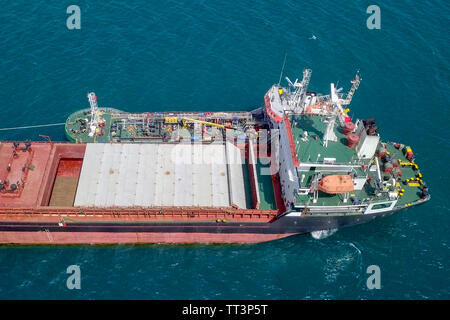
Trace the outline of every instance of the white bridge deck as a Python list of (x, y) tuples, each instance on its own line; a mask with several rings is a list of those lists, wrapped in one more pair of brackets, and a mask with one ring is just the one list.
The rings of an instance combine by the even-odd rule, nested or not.
[(185, 206), (226, 207), (234, 204), (242, 208), (247, 208), (247, 204), (243, 171), (244, 167), (240, 155), (240, 150), (230, 143), (202, 145), (178, 144), (114, 144), (99, 143), (88, 144), (86, 150), (74, 204), (76, 206), (98, 207), (165, 206)]

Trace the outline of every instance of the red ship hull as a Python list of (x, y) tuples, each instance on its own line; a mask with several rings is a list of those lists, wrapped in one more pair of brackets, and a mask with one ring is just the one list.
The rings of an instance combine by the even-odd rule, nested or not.
[(178, 244), (197, 243), (259, 243), (283, 238), (294, 234), (265, 234), (243, 233), (224, 234), (216, 233), (163, 233), (141, 232), (77, 232), (47, 232), (41, 231), (39, 232), (0, 232), (0, 243), (3, 244), (133, 244), (156, 243)]

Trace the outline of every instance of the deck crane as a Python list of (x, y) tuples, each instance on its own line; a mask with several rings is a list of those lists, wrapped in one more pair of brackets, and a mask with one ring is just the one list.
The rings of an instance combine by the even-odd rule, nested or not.
[(239, 130), (241, 129), (232, 126), (228, 126), (230, 127), (224, 125), (206, 121), (190, 118), (185, 117), (182, 120), (183, 127), (185, 127), (187, 122), (193, 122), (200, 123), (204, 125), (207, 125), (217, 127), (223, 129), (228, 129)]
[(188, 122), (192, 122), (201, 123), (201, 124), (213, 126), (218, 127), (222, 129), (225, 129), (225, 125), (205, 121), (191, 118), (184, 118), (182, 119), (183, 127), (185, 127), (187, 121)]

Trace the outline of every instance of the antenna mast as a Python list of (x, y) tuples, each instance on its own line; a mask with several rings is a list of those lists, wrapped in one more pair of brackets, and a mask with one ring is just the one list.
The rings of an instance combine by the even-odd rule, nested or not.
[(97, 97), (94, 92), (90, 92), (87, 96), (90, 104), (91, 112), (90, 131), (88, 136), (93, 137), (96, 131), (98, 124), (98, 110)]
[(294, 86), (296, 89), (294, 95), (294, 99), (293, 97), (295, 111), (296, 113), (300, 113), (302, 112), (303, 104), (305, 97), (306, 92), (310, 81), (312, 70), (310, 69), (305, 68), (303, 71), (303, 77), (300, 83), (297, 78), (296, 82), (295, 80)]
[(286, 63), (287, 53), (285, 55), (283, 64), (282, 69), (281, 71), (279, 80), (278, 85), (279, 86), (281, 82), (282, 75), (284, 71), (285, 63)]

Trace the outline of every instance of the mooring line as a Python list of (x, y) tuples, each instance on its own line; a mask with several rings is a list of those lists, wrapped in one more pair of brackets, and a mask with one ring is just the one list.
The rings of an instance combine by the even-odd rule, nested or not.
[(64, 123), (60, 123), (46, 124), (40, 125), (26, 126), (16, 127), (4, 128), (0, 128), (0, 131), (16, 130), (23, 129), (36, 128), (45, 127), (56, 126), (65, 125), (65, 121)]

